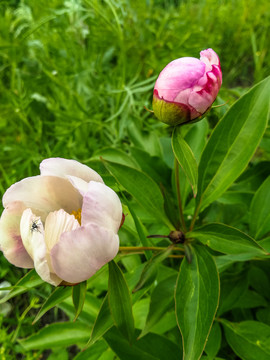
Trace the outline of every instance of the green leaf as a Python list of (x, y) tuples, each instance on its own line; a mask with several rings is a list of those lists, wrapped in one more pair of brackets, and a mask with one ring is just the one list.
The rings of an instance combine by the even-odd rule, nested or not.
[(224, 327), (226, 339), (230, 346), (239, 357), (246, 360), (269, 360), (270, 356), (270, 326), (256, 321), (246, 321), (238, 323), (232, 323), (226, 320), (222, 319), (221, 322)]
[(73, 345), (79, 343), (83, 343), (87, 341), (89, 337), (90, 330), (91, 329), (84, 324), (78, 323), (61, 322), (63, 323), (56, 323), (46, 326), (36, 333), (25, 339), (18, 340), (25, 350), (38, 350), (49, 349), (55, 347), (64, 347)]
[(248, 289), (248, 280), (246, 275), (244, 272), (239, 274), (235, 274), (225, 273), (224, 276), (221, 276), (221, 282), (220, 301), (218, 311), (218, 316), (220, 316), (224, 313), (232, 309), (237, 307), (237, 303), (240, 297), (244, 297)]
[[(152, 329), (151, 328), (151, 333), (154, 333), (162, 335), (167, 333), (168, 332), (174, 333), (176, 337), (176, 343), (182, 348), (181, 333), (180, 335), (178, 327), (177, 325), (174, 307), (172, 305), (171, 309), (164, 314), (158, 323), (154, 325)], [(181, 353), (182, 355), (182, 351), (181, 349)]]
[(175, 297), (177, 322), (183, 338), (183, 358), (190, 360), (196, 360), (200, 358), (206, 343), (217, 310), (219, 297), (219, 278), (215, 261), (206, 248), (201, 246), (192, 247), (192, 260), (190, 264), (185, 258), (181, 264), (176, 286)]
[(101, 157), (106, 160), (132, 167), (139, 168), (139, 167), (135, 160), (127, 153), (119, 149), (111, 148), (113, 147), (107, 147), (109, 148), (105, 148), (97, 150), (91, 158), (91, 162), (95, 160), (100, 161), (100, 157)]
[(163, 159), (168, 168), (173, 169), (174, 167), (174, 155), (172, 149), (171, 142), (171, 138), (167, 136), (162, 137), (162, 135), (159, 139), (161, 146), (163, 155)]
[[(101, 301), (97, 296), (89, 292), (86, 292), (85, 297), (84, 305), (82, 310), (78, 318), (79, 321), (84, 323), (89, 326), (93, 326), (98, 314), (102, 302)], [(70, 318), (74, 318), (74, 306), (73, 301), (71, 295), (58, 305), (58, 307), (64, 311)]]
[(269, 175), (270, 173), (270, 161), (262, 161), (255, 164), (252, 163), (252, 166), (248, 167), (232, 186), (233, 189), (238, 191), (242, 191), (243, 189), (246, 191), (256, 192), (261, 185)]
[(104, 335), (113, 325), (113, 321), (110, 310), (108, 299), (108, 295), (106, 295), (101, 306), (98, 314), (93, 327), (92, 330), (90, 338), (86, 346), (86, 348), (92, 345)]
[(270, 300), (270, 280), (269, 275), (267, 269), (265, 272), (262, 268), (252, 265), (250, 268), (248, 275), (249, 281), (249, 285), (259, 293), (265, 297)]
[(161, 319), (170, 309), (172, 307), (174, 298), (174, 291), (177, 277), (176, 274), (166, 278), (157, 285), (154, 289), (151, 295), (149, 313), (148, 313), (145, 326), (140, 335), (141, 337), (147, 334)]
[[(196, 160), (196, 164), (198, 164), (200, 159), (202, 151), (206, 143), (208, 131), (208, 123), (206, 119), (203, 120), (191, 125), (187, 133), (184, 138), (188, 145), (191, 149), (194, 156)], [(181, 189), (181, 199), (183, 204), (183, 208), (185, 208), (184, 204), (185, 205), (191, 191), (190, 183), (189, 182), (182, 169), (183, 168), (179, 168), (180, 172), (179, 177), (180, 175)], [(197, 178), (198, 176), (198, 165), (197, 166)], [(182, 126), (182, 130), (184, 129)]]
[(181, 135), (181, 127), (175, 127), (172, 136), (172, 147), (176, 158), (182, 169), (187, 177), (192, 189), (194, 196), (196, 195), (197, 191), (198, 169), (197, 163), (193, 153), (189, 146)]
[(270, 77), (269, 77), (255, 86), (238, 100), (228, 111), (215, 128), (204, 150), (199, 164), (198, 177), (198, 184), (197, 205), (202, 210), (212, 202), (216, 200), (234, 181), (243, 171), (252, 157), (264, 133), (267, 124), (269, 112)]
[(220, 348), (221, 344), (222, 336), (221, 329), (219, 323), (215, 322), (214, 323), (211, 329), (205, 348), (205, 352), (208, 356), (208, 359), (214, 359), (218, 352)]
[(143, 269), (139, 280), (133, 291), (133, 293), (145, 286), (147, 286), (152, 283), (155, 279), (157, 274), (158, 268), (158, 266), (162, 261), (168, 257), (172, 250), (172, 249), (171, 245), (169, 247), (155, 255), (147, 262), (145, 264)]
[(121, 270), (117, 264), (113, 260), (109, 262), (109, 276), (108, 295), (109, 305), (111, 312), (112, 316), (117, 327), (125, 338), (127, 338), (130, 343), (132, 343), (134, 335), (134, 321), (132, 311), (132, 304), (128, 286)]
[(84, 305), (87, 288), (87, 281), (84, 281), (72, 287), (72, 296), (73, 302), (75, 309), (75, 317), (73, 321), (75, 321), (78, 317), (80, 314), (82, 310)]
[(216, 256), (215, 259), (219, 273), (223, 272), (233, 264), (233, 263), (238, 262), (245, 262), (253, 259), (255, 257), (251, 254), (249, 253), (245, 253), (243, 254), (223, 255)]
[[(85, 348), (91, 347), (92, 349), (93, 344), (106, 334), (109, 329), (113, 326), (113, 321), (110, 310), (108, 299), (108, 295), (106, 295), (101, 306), (93, 327), (92, 330), (91, 336)], [(131, 287), (133, 282), (133, 286), (135, 285), (136, 281), (137, 280), (133, 279), (134, 275), (137, 279), (140, 276), (136, 275), (136, 271), (135, 269), (135, 274), (131, 274), (132, 273), (127, 274), (129, 278), (129, 282)], [(133, 297), (133, 301), (134, 303), (140, 298), (135, 296), (140, 292), (137, 292)], [(142, 292), (141, 296), (145, 293), (143, 292)]]
[(69, 355), (67, 350), (66, 349), (56, 348), (57, 349), (53, 349), (51, 353), (47, 359), (45, 360), (69, 360)]
[(190, 124), (190, 128), (185, 136), (185, 140), (191, 149), (197, 162), (199, 162), (199, 160), (201, 156), (202, 151), (206, 143), (209, 127), (207, 120), (205, 118), (200, 121), (196, 123), (192, 124)]
[(108, 346), (105, 341), (100, 341), (96, 343), (89, 348), (81, 352), (75, 356), (73, 360), (100, 360), (101, 354), (103, 354), (108, 348)]
[(270, 231), (270, 175), (260, 187), (255, 194), (251, 204), (250, 211), (250, 230), (252, 235), (257, 239), (259, 239), (268, 232)]
[(261, 307), (266, 307), (268, 304), (267, 300), (261, 295), (258, 293), (254, 291), (248, 289), (243, 295), (239, 298), (234, 307), (244, 309), (256, 308)]
[(38, 286), (44, 283), (44, 282), (36, 272), (35, 269), (31, 270), (15, 284), (13, 288), (4, 298), (0, 299), (0, 304), (3, 303), (16, 296), (26, 292), (30, 289)]
[(55, 289), (47, 299), (42, 306), (35, 318), (33, 322), (33, 324), (37, 322), (46, 312), (63, 301), (68, 297), (71, 295), (71, 287), (68, 287), (60, 286), (56, 288)]
[(142, 206), (152, 215), (157, 218), (165, 224), (171, 229), (173, 228), (166, 216), (163, 209), (164, 203), (162, 195), (160, 190), (158, 186), (149, 176), (142, 172), (136, 169), (126, 166), (119, 164), (105, 161), (105, 166), (109, 171), (115, 178), (138, 202)]
[(198, 228), (191, 232), (186, 235), (188, 237), (193, 237), (197, 239), (204, 244), (217, 251), (227, 254), (251, 254), (254, 256), (258, 256), (267, 255), (267, 252), (252, 238), (248, 236), (248, 235), (237, 229), (224, 224), (215, 223), (211, 223)]
[(160, 156), (150, 156), (149, 152), (143, 151), (143, 150), (136, 147), (130, 147), (130, 152), (132, 156), (136, 161), (139, 165), (142, 171), (150, 176), (155, 182), (159, 184), (161, 183), (163, 184), (170, 183), (170, 171), (169, 169)]
[(268, 307), (259, 309), (256, 313), (256, 318), (257, 320), (270, 326), (270, 307), (268, 304)]
[(134, 325), (134, 327), (137, 329), (141, 329), (144, 327), (145, 321), (145, 317), (147, 313), (149, 310), (149, 304), (150, 300), (148, 296), (141, 298), (133, 305)]
[[(124, 339), (116, 328), (112, 328), (104, 337), (106, 341), (112, 349), (121, 360), (169, 360), (177, 360), (181, 359), (179, 349), (176, 344), (164, 337), (160, 335), (150, 333), (141, 339), (135, 342), (131, 346), (125, 338)], [(139, 332), (136, 332), (135, 336), (138, 336)]]
[[(145, 228), (144, 227), (140, 220), (137, 216), (135, 211), (134, 211), (132, 206), (123, 193), (124, 201), (128, 207), (129, 210), (132, 217), (138, 234), (142, 245), (143, 247), (147, 247), (149, 246)], [(151, 258), (152, 252), (148, 250), (145, 250), (144, 252), (147, 259), (148, 260)]]
[(270, 252), (270, 237), (267, 237), (263, 239), (259, 241), (258, 240), (259, 245), (263, 247), (269, 254)]
[(138, 125), (138, 124), (137, 120), (136, 123), (130, 119), (127, 128), (129, 137), (135, 146), (141, 148), (151, 155), (152, 156), (162, 157), (162, 152), (158, 136), (157, 135), (154, 131), (147, 132), (140, 129)]
[(220, 203), (230, 205), (240, 204), (244, 207), (248, 206), (249, 207), (254, 194), (253, 192), (249, 191), (250, 192), (244, 191), (231, 191), (227, 190), (217, 201)]

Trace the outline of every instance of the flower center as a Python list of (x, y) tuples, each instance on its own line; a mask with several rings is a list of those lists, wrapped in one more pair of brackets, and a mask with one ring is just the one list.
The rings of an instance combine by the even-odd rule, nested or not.
[(82, 209), (80, 207), (77, 211), (73, 211), (72, 210), (71, 215), (74, 215), (75, 218), (79, 223), (81, 226), (81, 213)]

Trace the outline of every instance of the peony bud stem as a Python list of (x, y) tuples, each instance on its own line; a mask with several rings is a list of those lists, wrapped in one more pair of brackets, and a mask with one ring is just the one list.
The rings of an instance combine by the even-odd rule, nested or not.
[(191, 222), (189, 231), (192, 231), (194, 227), (198, 214), (200, 209), (201, 201), (200, 201), (196, 209), (193, 217)]
[(180, 221), (184, 231), (185, 232), (187, 231), (184, 218), (182, 205), (181, 196), (180, 186), (179, 169), (179, 164), (176, 158), (175, 159), (175, 178), (177, 194), (178, 205), (179, 209)]

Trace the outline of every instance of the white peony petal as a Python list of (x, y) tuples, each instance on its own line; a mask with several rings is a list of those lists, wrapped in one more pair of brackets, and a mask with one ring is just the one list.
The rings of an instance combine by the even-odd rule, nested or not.
[[(28, 208), (23, 212), (20, 223), (20, 230), (23, 243), (25, 248), (32, 259), (34, 258), (33, 251), (33, 236), (36, 234), (40, 234), (44, 239), (44, 230), (43, 225), (40, 218), (33, 214), (31, 209)], [(42, 249), (45, 245), (45, 249), (46, 251), (45, 241), (44, 244), (39, 248)], [(34, 245), (36, 245), (35, 242)]]
[[(68, 180), (60, 177), (50, 176), (37, 176), (26, 178), (12, 185), (5, 193), (3, 197), (3, 204), (6, 208), (8, 204), (15, 201), (20, 201), (24, 203), (27, 208), (36, 209), (46, 215), (50, 212), (60, 209), (63, 209), (69, 213), (70, 213), (75, 209), (81, 208), (82, 202), (82, 198), (78, 191), (76, 190)], [(44, 220), (43, 215), (42, 218)]]
[(74, 230), (80, 227), (80, 225), (73, 215), (71, 215), (67, 213), (63, 210), (61, 208), (61, 210), (53, 212), (50, 213), (46, 219), (45, 226), (45, 240), (47, 247), (49, 253), (55, 244), (59, 241), (61, 234), (65, 232)]
[(112, 231), (104, 228), (92, 223), (72, 231), (63, 233), (58, 243), (52, 248), (51, 253), (52, 266), (56, 274), (64, 280), (70, 283), (78, 283), (88, 279), (100, 268), (115, 257), (119, 248), (119, 237)]
[(82, 225), (86, 225), (89, 223), (95, 223), (103, 227), (111, 230), (115, 233), (117, 233), (122, 219), (122, 206), (119, 198), (115, 192), (110, 188), (104, 184), (92, 181), (89, 184), (87, 192), (83, 198), (82, 213)]
[(55, 286), (59, 285), (63, 280), (56, 275), (57, 274), (51, 273), (47, 259), (48, 255), (47, 249), (44, 238), (44, 230), (43, 225), (39, 217), (35, 216), (30, 209), (26, 209), (22, 214), (20, 226), (22, 241), (26, 250), (33, 260), (34, 262), (34, 266), (36, 271), (43, 280)]
[(42, 161), (40, 165), (40, 169), (41, 175), (51, 175), (63, 177), (68, 176), (68, 175), (77, 177), (82, 179), (88, 183), (88, 182), (92, 180), (103, 183), (101, 176), (95, 171), (87, 166), (75, 160), (66, 159), (60, 158), (50, 158)]
[(12, 264), (19, 267), (26, 268), (33, 268), (34, 266), (32, 258), (30, 257), (23, 244), (20, 233), (20, 224), (21, 216), (25, 208), (24, 203), (16, 201), (9, 204), (3, 212), (1, 217), (0, 224), (0, 247), (8, 261)]
[(86, 192), (87, 192), (88, 188), (88, 182), (87, 182), (80, 178), (73, 176), (67, 176), (67, 179), (70, 181), (74, 188), (76, 188), (83, 197)]

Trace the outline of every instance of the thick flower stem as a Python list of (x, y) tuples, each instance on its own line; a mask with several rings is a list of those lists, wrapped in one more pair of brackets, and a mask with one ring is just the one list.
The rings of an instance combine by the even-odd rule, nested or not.
[(179, 164), (177, 159), (175, 157), (175, 180), (176, 184), (177, 196), (179, 211), (180, 218), (181, 224), (183, 228), (184, 232), (186, 232), (187, 231), (184, 218), (182, 205), (181, 196), (180, 186), (179, 169)]
[(196, 209), (193, 217), (191, 222), (189, 231), (192, 231), (194, 227), (198, 214), (200, 209), (201, 201), (200, 201)]
[(172, 258), (183, 258), (186, 256), (184, 255), (170, 255), (167, 257)]
[[(145, 253), (142, 251), (139, 251), (135, 252), (125, 252), (127, 253), (123, 252), (118, 255), (120, 256), (135, 255), (142, 255)], [(168, 255), (168, 258), (171, 258), (182, 259), (186, 256), (184, 254), (182, 255)]]
[[(133, 252), (148, 250), (157, 251), (161, 251), (166, 249), (168, 248), (162, 247), (131, 247), (127, 246), (121, 247), (120, 245), (119, 250), (120, 251), (124, 251)], [(184, 251), (184, 249), (179, 247), (175, 247), (174, 246), (173, 251)]]

